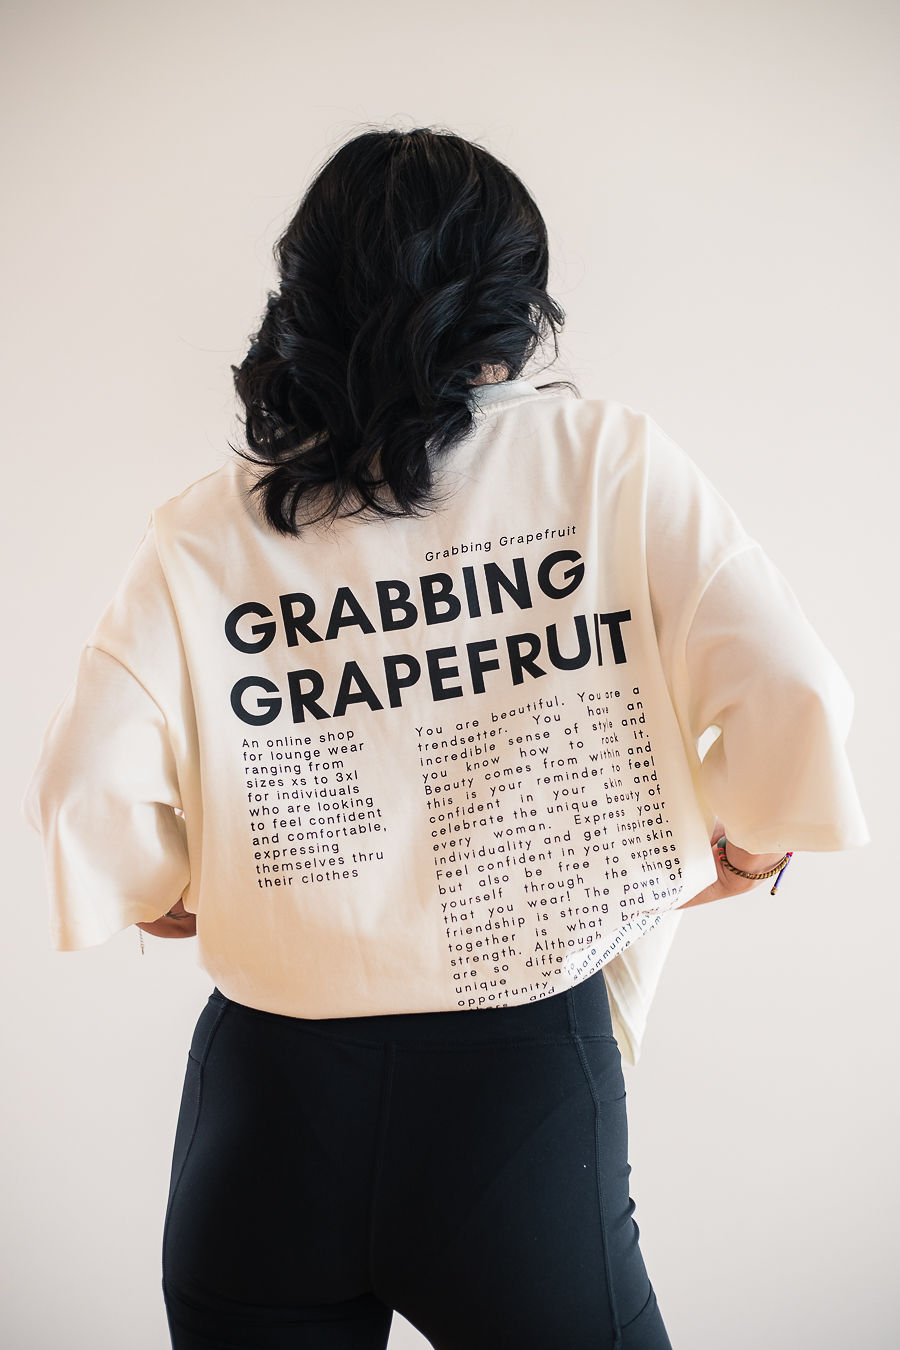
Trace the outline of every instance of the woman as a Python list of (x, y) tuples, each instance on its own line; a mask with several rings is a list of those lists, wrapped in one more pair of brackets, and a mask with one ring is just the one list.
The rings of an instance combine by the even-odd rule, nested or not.
[[(650, 998), (683, 908), (739, 894), (783, 872), (792, 851), (852, 848), (868, 838), (844, 750), (853, 694), (787, 584), (706, 478), (650, 418), (611, 400), (583, 400), (569, 384), (533, 385), (521, 374), (540, 343), (564, 321), (548, 293), (547, 229), (524, 184), (485, 150), (445, 131), (366, 131), (338, 149), (316, 176), (276, 249), (281, 281), (234, 383), (245, 408), (247, 447), (154, 512), (119, 590), (83, 649), (74, 687), (49, 726), (25, 807), (46, 845), (54, 947), (69, 951), (101, 942), (130, 924), (165, 938), (197, 933), (199, 963), (216, 984), (193, 1032), (176, 1135), (163, 1243), (163, 1289), (174, 1348), (384, 1347), (396, 1308), (439, 1350), (662, 1348), (670, 1344), (640, 1251), (630, 1195), (622, 1053), (636, 1062)], [(712, 727), (720, 733), (701, 760), (697, 745)]]

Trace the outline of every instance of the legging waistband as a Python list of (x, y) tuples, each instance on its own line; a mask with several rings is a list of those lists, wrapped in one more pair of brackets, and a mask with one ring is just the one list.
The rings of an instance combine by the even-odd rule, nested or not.
[(297, 1018), (250, 1007), (227, 998), (216, 986), (211, 996), (213, 1000), (283, 1025), (284, 1030), (351, 1041), (374, 1043), (399, 1042), (434, 1042), (471, 1044), (509, 1041), (613, 1036), (609, 1003), (604, 974), (602, 968), (573, 987), (551, 996), (522, 1004), (486, 1009), (468, 1009), (315, 1019)]

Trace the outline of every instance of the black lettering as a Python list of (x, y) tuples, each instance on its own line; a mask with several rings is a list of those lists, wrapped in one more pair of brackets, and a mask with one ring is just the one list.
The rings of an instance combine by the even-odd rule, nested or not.
[[(416, 683), (420, 677), (421, 669), (419, 662), (413, 656), (406, 654), (389, 655), (384, 658), (385, 680), (391, 708), (401, 706), (400, 690)], [(407, 665), (407, 674), (405, 678), (401, 678), (398, 674), (398, 669), (402, 662)]]
[(501, 586), (513, 598), (520, 609), (530, 608), (532, 604), (525, 565), (524, 557), (517, 557), (512, 560), (515, 574), (515, 582), (506, 576), (497, 563), (489, 562), (484, 565), (484, 570), (491, 611), (496, 614), (502, 612), (502, 602), (499, 592)]
[[(325, 636), (327, 640), (333, 640), (341, 628), (357, 625), (367, 634), (375, 633), (374, 627), (350, 588), (346, 586), (340, 586), (336, 591)], [(348, 613), (344, 615), (342, 611), (346, 605)]]
[[(315, 602), (308, 594), (296, 593), (279, 596), (287, 646), (292, 647), (298, 645), (298, 634), (302, 634), (309, 642), (322, 640), (321, 636), (313, 631), (308, 625), (315, 613)], [(303, 606), (303, 613), (299, 616), (294, 613), (293, 607), (296, 602)]]
[[(316, 670), (308, 669), (288, 672), (288, 684), (291, 698), (292, 718), (295, 723), (305, 721), (304, 711), (308, 710), (318, 719), (327, 718), (329, 715), (316, 700), (321, 696), (324, 690), (324, 682), (322, 676)], [(311, 687), (304, 692), (301, 687), (302, 680), (309, 680)]]
[[(410, 588), (406, 583), (400, 580), (376, 581), (376, 588), (383, 631), (387, 632), (412, 626), (418, 617), (416, 607), (409, 602)], [(393, 616), (399, 609), (405, 617), (396, 621)]]
[(610, 626), (610, 636), (615, 664), (621, 664), (627, 660), (620, 625), (624, 622), (630, 621), (632, 616), (630, 610), (626, 610), (605, 614), (600, 614), (600, 623)]
[[(420, 581), (426, 624), (431, 624), (453, 620), (460, 614), (461, 608), (460, 601), (453, 593), (452, 579), (448, 574), (436, 573), (421, 577)], [(440, 603), (446, 606), (446, 612), (439, 614), (436, 607)]]
[[(247, 676), (239, 680), (234, 686), (231, 693), (231, 706), (236, 715), (244, 722), (251, 725), (264, 725), (275, 720), (281, 711), (282, 702), (277, 685), (265, 677), (259, 676)], [(245, 691), (255, 687), (275, 696), (270, 698), (259, 697), (257, 705), (266, 711), (259, 713), (254, 713), (245, 708), (242, 702), (242, 696)]]
[(470, 566), (463, 566), (462, 572), (466, 594), (468, 610), (471, 617), (481, 617), (480, 601), (477, 590), (475, 581), (474, 568)]
[[(225, 621), (225, 633), (228, 641), (236, 649), (245, 653), (254, 653), (262, 651), (271, 645), (275, 635), (276, 627), (272, 613), (268, 608), (255, 602), (247, 602), (238, 606), (229, 613)], [(237, 631), (237, 622), (247, 614), (256, 614), (273, 622), (252, 625), (250, 631), (258, 636), (256, 642), (251, 642), (239, 635)]]
[[(540, 638), (535, 634), (529, 633), (506, 636), (506, 640), (513, 684), (522, 684), (524, 679), (523, 671), (527, 670), (529, 674), (536, 678), (545, 674), (544, 670), (537, 666), (534, 659), (540, 651), (541, 645)], [(522, 644), (530, 645), (531, 650), (527, 654), (523, 655), (520, 649)]]
[[(556, 550), (545, 557), (538, 566), (537, 580), (541, 591), (550, 598), (562, 598), (574, 591), (580, 584), (584, 575), (584, 565), (578, 552), (571, 550)], [(568, 585), (557, 586), (550, 576), (551, 569), (558, 563), (567, 560), (577, 564), (563, 573)]]
[(587, 664), (591, 654), (591, 644), (585, 615), (575, 615), (574, 620), (575, 629), (578, 636), (579, 646), (577, 654), (573, 657), (563, 657), (559, 649), (557, 631), (557, 625), (553, 624), (547, 628), (547, 648), (548, 656), (553, 666), (560, 669), (577, 669)]
[(485, 693), (485, 686), (483, 676), (484, 671), (500, 669), (500, 664), (498, 660), (481, 661), (480, 653), (492, 649), (496, 650), (498, 644), (493, 638), (466, 643), (466, 648), (473, 687), (473, 691), (478, 694)]
[[(344, 667), (333, 713), (335, 717), (345, 715), (348, 704), (364, 702), (373, 710), (380, 710), (383, 706), (355, 661), (348, 661)], [(351, 685), (354, 680), (358, 686), (357, 692), (351, 692)]]
[(437, 701), (460, 696), (464, 693), (460, 686), (446, 690), (443, 686), (446, 680), (458, 675), (458, 667), (452, 666), (442, 670), (439, 663), (445, 657), (451, 658), (456, 656), (456, 647), (446, 647), (438, 649), (430, 649), (426, 651), (426, 657), (433, 698)]

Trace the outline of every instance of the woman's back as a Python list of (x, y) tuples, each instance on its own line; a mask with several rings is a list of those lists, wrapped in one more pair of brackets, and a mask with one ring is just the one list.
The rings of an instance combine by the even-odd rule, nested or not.
[[(842, 749), (852, 707), (851, 691), (774, 568), (709, 482), (649, 418), (617, 403), (538, 389), (522, 379), (472, 390), (475, 431), (440, 461), (435, 477), (439, 513), (366, 520), (351, 516), (294, 536), (273, 533), (248, 492), (254, 473), (236, 458), (155, 510), (120, 589), (87, 642), (77, 686), (56, 729), (56, 751), (32, 789), (52, 833), (78, 845), (58, 854), (55, 943), (67, 949), (88, 945), (158, 911), (158, 896), (178, 892), (197, 917), (198, 961), (228, 997), (264, 1010), (304, 1019), (496, 1007), (550, 997), (606, 967), (617, 1033), (629, 1058), (636, 1059), (648, 1003), (683, 904), (716, 877), (708, 837), (717, 812), (739, 845), (755, 851), (850, 846), (866, 834)], [(723, 725), (722, 744), (701, 767), (696, 743), (709, 724)], [(813, 748), (803, 774), (791, 768), (797, 736)], [(102, 820), (89, 805), (101, 792), (107, 805)]]

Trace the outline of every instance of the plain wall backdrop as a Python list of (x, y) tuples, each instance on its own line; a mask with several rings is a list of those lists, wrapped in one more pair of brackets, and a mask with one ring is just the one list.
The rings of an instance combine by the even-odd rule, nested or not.
[[(687, 911), (658, 989), (639, 1066), (627, 1072), (632, 1182), (643, 1252), (676, 1350), (892, 1348), (900, 1330), (895, 979), (898, 939), (895, 812), (898, 283), (898, 7), (883, 0), (687, 0), (453, 3), (274, 0), (34, 0), (1, 13), (6, 301), (3, 345), (5, 722), (4, 855), (10, 864), (4, 910), (2, 1336), (16, 1350), (161, 1350), (169, 1344), (160, 1285), (160, 1248), (174, 1130), (190, 1033), (213, 983), (194, 963), (195, 944), (146, 938), (143, 958), (136, 928), (79, 954), (50, 951), (40, 839), (25, 824), (20, 804), (46, 724), (73, 681), (80, 648), (119, 582), (153, 507), (221, 464), (240, 432), (229, 364), (241, 360), (275, 275), (270, 248), (320, 164), (342, 141), (372, 125), (434, 125), (480, 141), (524, 178), (546, 218), (551, 236), (551, 291), (567, 312), (559, 362), (538, 379), (574, 378), (584, 397), (611, 397), (650, 413), (699, 463), (784, 573), (857, 693), (849, 750), (873, 842), (854, 852), (798, 855), (779, 889)], [(423, 1337), (396, 1315), (391, 1350), (425, 1346)]]

